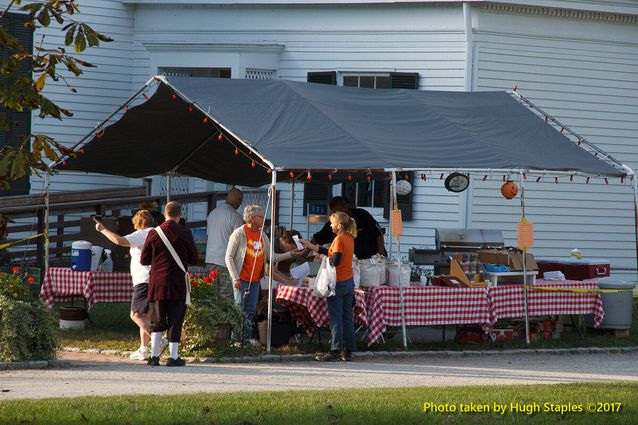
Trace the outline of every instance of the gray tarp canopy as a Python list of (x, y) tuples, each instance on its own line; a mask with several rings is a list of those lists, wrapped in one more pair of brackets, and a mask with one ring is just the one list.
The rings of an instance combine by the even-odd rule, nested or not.
[[(69, 160), (64, 169), (136, 177), (172, 172), (224, 183), (257, 186), (269, 183), (272, 177), (264, 171), (269, 162), (276, 170), (319, 171), (355, 171), (399, 169), (447, 169), (451, 170), (496, 169), (578, 172), (594, 175), (623, 176), (625, 172), (580, 147), (506, 92), (465, 92), (363, 89), (286, 81), (177, 77), (160, 77), (156, 92), (143, 103), (130, 109), (116, 122), (95, 135), (84, 147), (85, 154)], [(288, 173), (278, 173), (279, 179), (289, 179)], [(223, 134), (223, 141), (218, 141), (219, 129)], [(250, 167), (253, 159), (257, 166)], [(236, 147), (241, 153), (235, 156)]]

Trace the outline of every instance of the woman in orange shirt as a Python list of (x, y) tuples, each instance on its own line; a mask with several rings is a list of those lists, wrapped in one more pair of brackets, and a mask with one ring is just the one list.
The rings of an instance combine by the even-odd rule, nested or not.
[(354, 289), (352, 262), (354, 251), (354, 239), (357, 235), (357, 228), (355, 220), (342, 212), (336, 212), (330, 216), (331, 229), (337, 235), (333, 241), (329, 249), (323, 248), (306, 241), (301, 241), (306, 247), (323, 255), (327, 255), (331, 265), (335, 266), (336, 272), (336, 281), (335, 295), (327, 298), (331, 332), (331, 349), (329, 353), (319, 354), (314, 358), (319, 361), (351, 361), (352, 352), (356, 347), (353, 317)]

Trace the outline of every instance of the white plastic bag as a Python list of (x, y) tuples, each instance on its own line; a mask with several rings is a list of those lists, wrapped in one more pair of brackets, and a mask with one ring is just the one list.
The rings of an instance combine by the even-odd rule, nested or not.
[(355, 288), (359, 288), (360, 284), (360, 269), (358, 264), (358, 260), (355, 258), (352, 263), (353, 275), (354, 284)]
[(388, 278), (388, 282), (389, 286), (396, 287), (403, 286), (401, 287), (406, 287), (410, 286), (410, 276), (411, 272), (409, 264), (401, 264), (400, 270), (401, 270), (399, 275), (399, 266), (395, 262), (386, 264)]
[(328, 257), (324, 257), (316, 279), (314, 293), (317, 296), (321, 298), (330, 297), (335, 295), (336, 279), (336, 270), (334, 266), (330, 265)]
[(386, 269), (385, 258), (378, 255), (375, 256), (369, 259), (361, 260), (359, 261), (360, 273), (360, 285), (367, 287), (374, 287), (382, 285), (386, 283)]

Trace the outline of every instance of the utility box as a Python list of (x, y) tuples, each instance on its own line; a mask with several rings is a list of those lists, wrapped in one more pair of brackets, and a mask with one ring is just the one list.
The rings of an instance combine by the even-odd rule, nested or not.
[[(603, 304), (604, 314), (604, 319), (598, 329), (628, 330), (631, 326), (632, 322), (632, 311), (633, 307), (632, 290), (636, 287), (634, 283), (611, 278), (591, 279), (597, 283), (600, 289), (607, 290), (621, 290), (624, 292), (602, 292), (601, 296)], [(586, 318), (586, 322), (589, 327), (593, 327), (593, 317), (589, 314)]]

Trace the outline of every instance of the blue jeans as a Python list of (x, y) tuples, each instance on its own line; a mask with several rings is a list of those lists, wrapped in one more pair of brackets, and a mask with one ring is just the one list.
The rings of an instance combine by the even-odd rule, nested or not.
[(327, 300), (331, 332), (331, 351), (340, 351), (347, 350), (354, 351), (356, 347), (355, 340), (355, 332), (353, 318), (354, 288), (354, 281), (352, 278), (342, 281), (337, 281), (335, 291), (335, 296), (328, 297)]
[[(259, 281), (255, 283), (250, 283), (241, 279), (241, 289), (234, 288), (234, 297), (236, 302), (245, 313), (246, 316), (243, 333), (243, 342), (247, 342), (252, 336), (253, 320), (257, 304), (260, 291), (260, 285)], [(233, 339), (239, 339), (238, 337)]]

